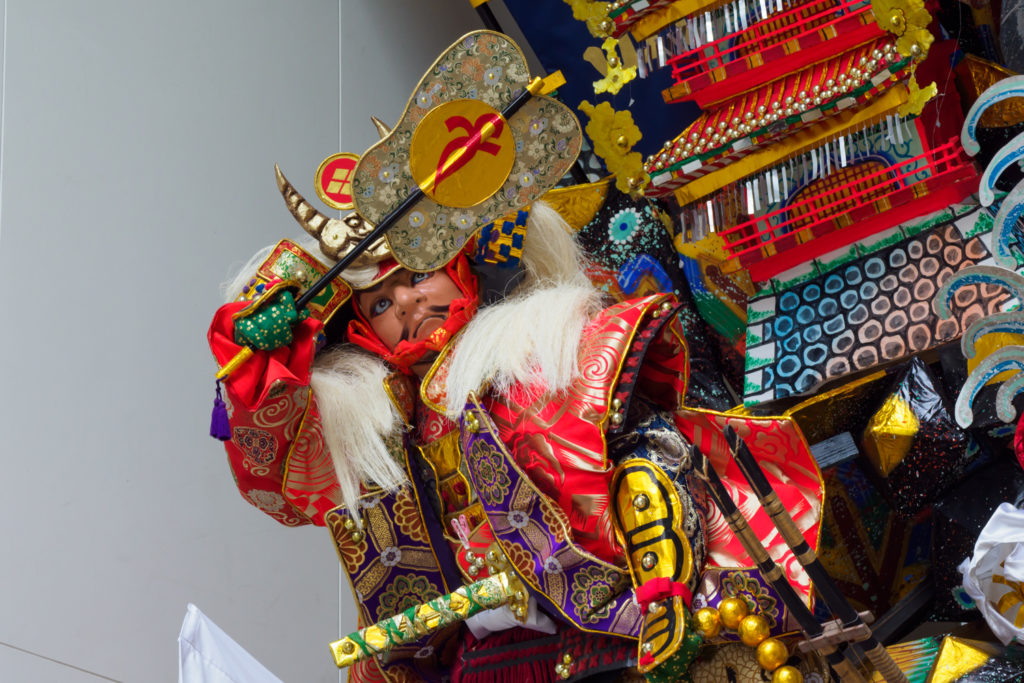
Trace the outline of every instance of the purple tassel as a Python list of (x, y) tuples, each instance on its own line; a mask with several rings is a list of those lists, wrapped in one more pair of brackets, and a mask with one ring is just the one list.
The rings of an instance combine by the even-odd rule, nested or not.
[(217, 380), (216, 385), (216, 394), (211, 419), (210, 436), (221, 441), (228, 441), (231, 437), (231, 430), (229, 418), (226, 405), (222, 398), (221, 384), (221, 380)]

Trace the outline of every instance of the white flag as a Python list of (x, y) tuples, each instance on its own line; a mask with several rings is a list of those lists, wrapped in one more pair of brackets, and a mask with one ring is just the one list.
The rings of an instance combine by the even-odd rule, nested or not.
[(283, 683), (275, 676), (210, 620), (195, 606), (190, 603), (179, 636), (179, 683)]

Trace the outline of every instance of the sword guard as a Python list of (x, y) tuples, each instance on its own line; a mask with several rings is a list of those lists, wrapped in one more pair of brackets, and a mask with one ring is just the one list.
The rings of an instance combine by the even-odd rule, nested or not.
[(803, 653), (814, 651), (825, 653), (833, 651), (843, 644), (863, 641), (872, 636), (872, 632), (868, 625), (875, 620), (870, 611), (859, 612), (862, 622), (851, 626), (844, 626), (837, 618), (822, 624), (823, 628), (823, 633), (817, 637), (801, 641), (796, 645), (796, 649)]

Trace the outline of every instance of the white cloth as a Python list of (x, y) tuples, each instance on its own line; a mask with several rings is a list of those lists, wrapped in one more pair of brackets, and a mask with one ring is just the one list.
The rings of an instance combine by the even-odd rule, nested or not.
[(283, 683), (276, 677), (199, 610), (196, 606), (190, 603), (178, 638), (179, 646), (179, 683)]
[(1024, 606), (1019, 600), (1010, 599), (1002, 614), (996, 609), (1000, 599), (1008, 594), (1021, 592), (1024, 580), (1024, 511), (1004, 502), (996, 510), (978, 537), (972, 557), (964, 561), (958, 568), (963, 575), (963, 588), (977, 604), (992, 632), (1005, 646), (1015, 639), (1024, 643), (1024, 628), (1015, 626), (1014, 621)]
[(475, 637), (479, 639), (483, 638), (489, 634), (520, 626), (548, 634), (554, 634), (557, 629), (556, 625), (544, 612), (539, 610), (535, 599), (530, 597), (528, 606), (527, 619), (522, 623), (518, 621), (508, 606), (487, 610), (479, 613), (466, 620), (466, 624)]

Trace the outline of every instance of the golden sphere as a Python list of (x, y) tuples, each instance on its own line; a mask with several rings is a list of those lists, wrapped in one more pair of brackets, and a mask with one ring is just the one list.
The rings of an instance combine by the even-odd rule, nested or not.
[(694, 616), (696, 627), (696, 631), (702, 636), (709, 639), (717, 636), (722, 631), (722, 620), (719, 611), (713, 608), (706, 607), (695, 611)]
[(779, 668), (775, 671), (772, 677), (772, 683), (802, 683), (803, 679), (802, 675), (798, 669), (792, 666), (787, 665)]
[(789, 657), (788, 649), (783, 642), (775, 638), (767, 638), (760, 643), (757, 647), (756, 654), (758, 665), (764, 669), (769, 671), (773, 671), (783, 665)]
[(619, 60), (616, 56), (612, 56), (607, 59), (608, 66), (613, 69), (619, 67)]
[(737, 631), (741, 641), (749, 647), (755, 647), (770, 636), (770, 628), (766, 619), (760, 615), (753, 614), (745, 617), (740, 621)]
[(727, 598), (721, 602), (718, 609), (720, 613), (722, 622), (725, 627), (733, 630), (737, 629), (742, 619), (749, 614), (749, 609), (745, 600), (741, 598), (734, 598)]

